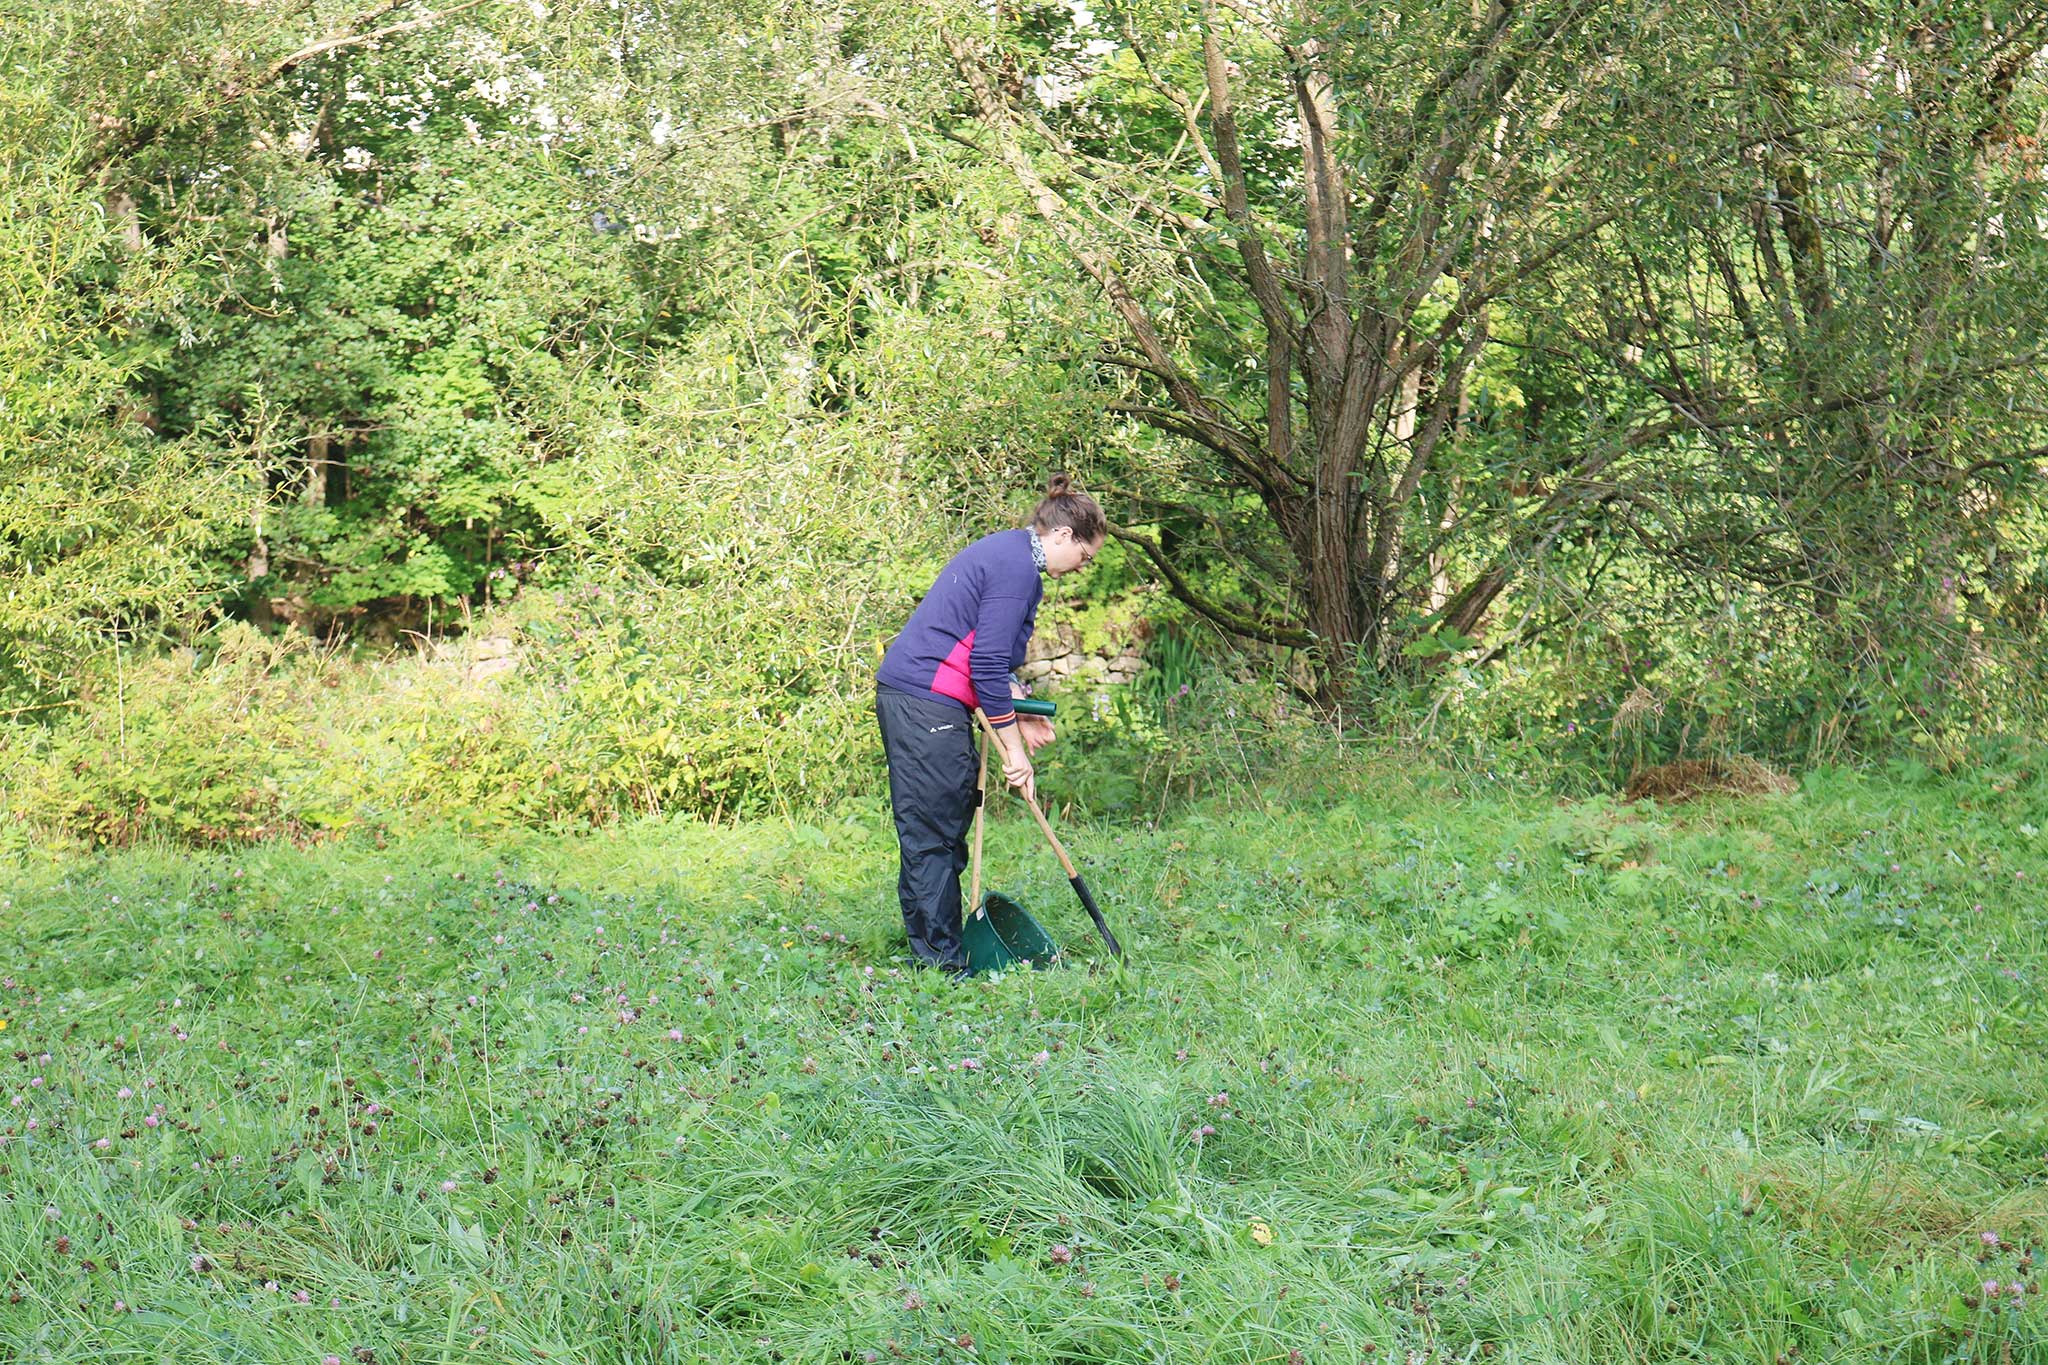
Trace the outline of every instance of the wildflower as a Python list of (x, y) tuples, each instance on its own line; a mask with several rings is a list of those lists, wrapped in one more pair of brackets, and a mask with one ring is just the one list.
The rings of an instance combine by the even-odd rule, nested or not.
[(106, 1150), (111, 1147), (111, 1140), (105, 1137), (101, 1137), (94, 1142), (95, 1149), (100, 1150)]
[(672, 1028), (667, 1032), (668, 1041), (680, 1043), (683, 1039), (682, 1031), (678, 1028)]
[(1085, 1299), (1092, 1299), (1096, 1293), (1096, 1286), (1091, 1282), (1084, 1282), (1080, 1290), (1081, 1297)]
[(322, 1358), (321, 1365), (342, 1365), (341, 1357), (333, 1354), (328, 1354)]
[(123, 1086), (117, 1092), (117, 1098), (125, 1100), (133, 1097), (133, 1091), (130, 1087)]
[(155, 1128), (159, 1126), (161, 1121), (158, 1115), (152, 1113), (144, 1117), (143, 1121), (144, 1125), (151, 1128)]
[(925, 1303), (920, 1294), (916, 1290), (911, 1290), (906, 1293), (904, 1304), (904, 1309), (912, 1311), (920, 1310), (925, 1307)]
[(1044, 1050), (1041, 1050), (1034, 1054), (1031, 1060), (1035, 1066), (1043, 1066), (1049, 1061), (1050, 1053)]
[(190, 1258), (190, 1268), (194, 1274), (205, 1274), (213, 1269), (212, 1263), (202, 1254), (195, 1253)]
[(1061, 1265), (1071, 1264), (1072, 1259), (1072, 1252), (1070, 1247), (1065, 1244), (1055, 1244), (1049, 1250), (1049, 1258), (1054, 1264)]
[(1230, 1099), (1227, 1091), (1221, 1091), (1208, 1098), (1207, 1104), (1213, 1108), (1226, 1109), (1230, 1108)]
[(454, 1193), (458, 1187), (458, 1182), (452, 1179), (441, 1181), (440, 1188), (443, 1193)]
[(128, 1311), (128, 1307), (124, 1300), (116, 1299), (112, 1305), (112, 1311), (119, 1313)]
[(2000, 1243), (2000, 1235), (1995, 1231), (1988, 1230), (1980, 1233), (1980, 1241), (1988, 1248), (1997, 1248)]
[(1981, 1287), (1984, 1294), (1988, 1297), (1994, 1297), (2000, 1293), (2000, 1283), (1995, 1280), (1986, 1280)]
[(977, 1058), (968, 1057), (961, 1060), (960, 1065), (961, 1069), (970, 1071), (981, 1069), (981, 1064)]
[(300, 1304), (305, 1304), (310, 1303), (310, 1296), (309, 1292), (303, 1289), (293, 1290), (292, 1297), (293, 1302)]

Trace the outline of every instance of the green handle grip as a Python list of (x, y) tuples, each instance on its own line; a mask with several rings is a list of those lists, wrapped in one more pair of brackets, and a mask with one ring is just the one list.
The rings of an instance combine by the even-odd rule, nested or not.
[(1034, 698), (1017, 698), (1012, 700), (1014, 709), (1018, 714), (1052, 718), (1056, 712), (1056, 704), (1050, 700)]

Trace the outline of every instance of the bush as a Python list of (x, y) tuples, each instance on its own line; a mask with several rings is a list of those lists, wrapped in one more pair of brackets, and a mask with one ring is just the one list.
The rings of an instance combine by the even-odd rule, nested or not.
[(53, 832), (97, 846), (132, 844), (146, 835), (186, 843), (243, 842), (278, 836), (303, 838), (336, 823), (333, 811), (304, 795), (322, 785), (318, 775), (324, 756), (306, 729), (307, 699), (268, 684), (278, 662), (294, 651), (295, 641), (276, 645), (244, 626), (228, 631), (212, 663), (205, 665), (190, 651), (128, 661), (87, 686), (89, 703), (66, 724), (38, 731), (13, 732), (28, 805)]

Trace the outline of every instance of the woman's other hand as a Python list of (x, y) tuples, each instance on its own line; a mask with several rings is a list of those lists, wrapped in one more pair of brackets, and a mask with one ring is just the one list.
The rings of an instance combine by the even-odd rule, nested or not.
[(1034, 754), (1041, 748), (1053, 741), (1057, 734), (1050, 718), (1020, 715), (1016, 724), (1029, 752)]

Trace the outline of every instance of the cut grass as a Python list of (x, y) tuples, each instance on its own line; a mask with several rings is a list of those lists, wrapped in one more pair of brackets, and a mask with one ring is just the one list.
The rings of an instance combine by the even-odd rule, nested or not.
[[(20, 877), (6, 897), (0, 1071), (0, 1353), (10, 1360), (375, 1361), (1181, 1361), (2048, 1360), (2048, 1332), (2026, 1249), (2048, 1229), (2048, 1084), (2040, 785), (2021, 778), (1920, 785), (1835, 774), (1790, 795), (1655, 808), (1467, 793), (1418, 773), (1312, 803), (1213, 803), (1164, 828), (1074, 831), (1131, 964), (952, 983), (904, 969), (886, 824), (873, 808), (809, 825), (660, 826), (489, 847), (425, 835), (402, 847), (133, 854)], [(992, 827), (993, 869), (1080, 956), (1098, 951), (1058, 872), (1014, 813)]]

